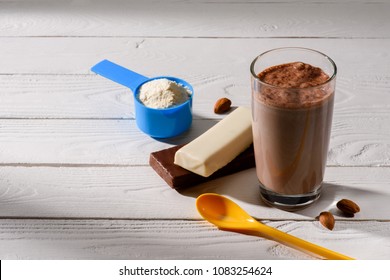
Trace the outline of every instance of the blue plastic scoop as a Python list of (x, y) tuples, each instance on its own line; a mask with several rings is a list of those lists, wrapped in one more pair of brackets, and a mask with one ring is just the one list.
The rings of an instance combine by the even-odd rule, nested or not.
[[(134, 98), (136, 122), (140, 130), (149, 135), (156, 138), (167, 138), (179, 135), (190, 128), (192, 121), (192, 100), (194, 91), (191, 85), (182, 79), (166, 76), (162, 76), (151, 78), (146, 77), (119, 65), (107, 60), (103, 60), (91, 68), (92, 71), (104, 77), (122, 85), (128, 88), (133, 92)], [(150, 108), (141, 103), (138, 97), (138, 92), (141, 86), (146, 83), (153, 80), (164, 78), (175, 82), (184, 87), (188, 88), (192, 93), (187, 101), (177, 106), (161, 109)]]

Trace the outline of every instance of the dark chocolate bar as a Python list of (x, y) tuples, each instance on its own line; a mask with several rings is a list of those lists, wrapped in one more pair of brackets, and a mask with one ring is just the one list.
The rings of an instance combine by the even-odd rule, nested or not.
[(174, 158), (176, 151), (184, 145), (179, 145), (170, 148), (154, 152), (150, 154), (149, 163), (150, 165), (161, 178), (171, 187), (175, 189), (181, 189), (186, 188), (205, 182), (224, 176), (226, 176), (243, 170), (255, 167), (255, 162), (253, 145), (240, 154), (231, 162), (208, 177), (203, 177), (174, 164)]

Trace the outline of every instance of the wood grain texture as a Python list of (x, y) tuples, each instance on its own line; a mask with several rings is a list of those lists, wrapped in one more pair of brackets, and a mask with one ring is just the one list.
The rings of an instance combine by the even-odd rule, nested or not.
[(389, 57), (390, 39), (313, 39), (271, 38), (251, 39), (167, 38), (96, 38), (40, 37), (36, 38), (12, 37), (0, 37), (0, 74), (92, 74), (90, 68), (103, 59), (108, 59), (144, 75), (151, 77), (162, 75), (178, 76), (192, 83), (197, 90), (209, 82), (223, 83), (227, 80), (235, 82), (226, 90), (234, 91), (236, 86), (245, 86), (248, 90), (250, 76), (249, 65), (256, 56), (270, 49), (289, 46), (303, 47), (315, 49), (329, 55), (336, 63), (338, 67), (338, 78), (348, 79), (344, 82), (352, 82), (351, 87), (366, 76), (376, 79), (382, 85), (388, 82), (390, 55)]
[[(220, 231), (201, 219), (195, 208), (195, 197), (204, 192), (221, 193), (233, 199), (252, 215), (273, 227), (359, 259), (390, 259), (390, 188), (390, 40), (389, 1), (365, 0), (320, 1), (278, 0), (237, 1), (157, 0), (137, 1), (115, 0), (38, 1), (0, 0), (0, 259), (311, 259), (306, 255), (262, 238)], [(250, 86), (249, 65), (255, 56), (267, 50), (284, 46), (300, 46), (319, 50), (333, 58), (338, 66), (337, 90), (331, 142), (323, 192), (319, 201), (307, 209), (291, 213), (268, 207), (260, 200), (255, 170), (251, 169), (179, 192), (171, 189), (147, 164), (150, 152), (187, 142), (204, 132), (223, 117), (212, 113), (213, 102), (221, 97), (229, 97), (235, 106), (250, 106)], [(146, 76), (168, 75), (181, 77), (195, 86), (194, 123), (190, 131), (176, 138), (159, 140), (144, 136), (135, 125), (132, 94), (129, 90), (93, 74), (89, 68), (103, 59), (109, 59)], [(353, 218), (344, 217), (334, 206), (340, 198), (352, 199), (360, 205), (362, 211)], [(336, 217), (336, 228), (331, 232), (322, 227), (315, 218), (323, 210), (331, 211)]]
[(0, 36), (110, 36), (177, 37), (339, 37), (372, 37), (389, 38), (390, 23), (388, 19), (388, 12), (390, 8), (390, 3), (386, 1), (337, 1), (328, 2), (324, 1), (308, 3), (300, 1), (234, 1), (226, 2), (204, 1), (126, 1), (122, 0), (110, 1), (47, 1), (26, 2), (12, 1), (0, 2)]
[[(313, 259), (313, 257), (274, 242), (259, 237), (221, 231), (204, 221), (136, 220), (26, 220), (14, 220), (0, 220), (0, 259), (7, 259), (146, 259), (244, 259)], [(317, 222), (276, 221), (265, 223), (270, 226), (328, 248), (359, 259), (389, 259), (390, 244), (390, 223), (370, 221), (364, 222), (337, 222), (333, 232), (324, 228)], [(355, 246), (364, 242), (366, 246)], [(376, 248), (371, 250), (366, 248)]]
[[(194, 120), (191, 129), (177, 137), (165, 139), (154, 139), (139, 131), (134, 120), (96, 120), (82, 119), (70, 120), (54, 119), (46, 120), (0, 119), (0, 164), (37, 164), (52, 165), (87, 164), (110, 165), (143, 165), (148, 164), (149, 153), (175, 145), (186, 143), (197, 137), (216, 124), (217, 120), (198, 119)], [(354, 114), (335, 117), (330, 146), (328, 165), (349, 166), (390, 166), (390, 115), (386, 113), (371, 113), (363, 111), (360, 115)]]
[(54, 118), (104, 119), (121, 119), (134, 118), (134, 110), (133, 97), (130, 90), (114, 83), (109, 83), (104, 79), (96, 75), (0, 75), (0, 118), (45, 118)]
[[(57, 128), (55, 122), (37, 120), (32, 122), (2, 120), (3, 134), (3, 155), (9, 155), (9, 159), (0, 162), (11, 163), (69, 163), (101, 164), (108, 158), (108, 164), (130, 164), (145, 163), (145, 154), (166, 147), (159, 142), (152, 141), (138, 132), (133, 121), (119, 119), (134, 117), (131, 92), (100, 77), (82, 73), (99, 60), (88, 53), (99, 53), (99, 49), (90, 52), (86, 49), (101, 46), (120, 52), (128, 50), (122, 45), (126, 39), (68, 38), (1, 38), (11, 43), (9, 46), (0, 44), (4, 51), (0, 72), (16, 72), (20, 75), (2, 75), (0, 80), (3, 87), (0, 93), (0, 116), (6, 118), (105, 118), (114, 120), (93, 121), (83, 120), (66, 121), (61, 119)], [(344, 46), (352, 51), (347, 54), (340, 49), (335, 50), (332, 46), (341, 40), (297, 40), (303, 45), (326, 48), (335, 58), (339, 66), (339, 74), (336, 97), (334, 124), (329, 161), (329, 165), (387, 166), (389, 162), (389, 114), (390, 109), (389, 59), (390, 40), (382, 40), (379, 46), (375, 40), (342, 40)], [(244, 44), (239, 40), (225, 40), (223, 51), (218, 51), (221, 46), (219, 41), (208, 39), (174, 40), (175, 52), (163, 43), (167, 39), (153, 39), (144, 43), (145, 53), (133, 52), (134, 64), (149, 70), (164, 69), (168, 64), (174, 75), (183, 77), (191, 82), (195, 88), (194, 111), (195, 125), (190, 133), (168, 142), (181, 143), (191, 140), (216, 122), (208, 120), (221, 118), (212, 113), (212, 106), (217, 98), (228, 95), (236, 106), (250, 106), (250, 87), (247, 67), (250, 61), (247, 57), (239, 57), (240, 46), (254, 53), (257, 45), (271, 49), (288, 41), (282, 39), (270, 41), (261, 39), (250, 39), (251, 44)], [(202, 53), (209, 62), (210, 67), (202, 67), (203, 62), (193, 58), (189, 51), (192, 46), (202, 50), (201, 46), (207, 47), (208, 52)], [(24, 57), (30, 63), (22, 64), (19, 56), (22, 52), (17, 40), (35, 47), (30, 49), (34, 55)], [(61, 58), (69, 61), (69, 53), (73, 53), (72, 65), (61, 60), (57, 52), (67, 54)], [(51, 63), (43, 64), (35, 60), (37, 52)], [(51, 75), (23, 75), (22, 72), (47, 72)], [(184, 64), (193, 66), (186, 75), (181, 68)], [(14, 153), (15, 148), (28, 148), (27, 153)], [(75, 75), (67, 75), (77, 68), (84, 70)], [(145, 65), (145, 59), (153, 62), (153, 69)], [(14, 142), (10, 137), (23, 138)], [(20, 129), (8, 131), (14, 125)], [(356, 60), (358, 54), (366, 59)], [(238, 67), (231, 67), (233, 60)], [(51, 137), (44, 139), (48, 132)], [(132, 150), (134, 146), (142, 149)], [(52, 74), (59, 72), (66, 75)]]
[[(82, 74), (60, 75), (31, 74), (25, 75), (0, 75), (0, 118), (35, 119), (54, 119), (58, 118), (65, 119), (133, 119), (135, 115), (134, 109), (133, 94), (129, 89), (107, 80), (97, 75)], [(343, 68), (337, 80), (335, 111), (335, 117), (339, 119), (353, 115), (373, 117), (377, 114), (385, 114), (390, 111), (390, 74), (378, 72), (373, 68), (371, 74), (365, 74), (366, 70)], [(214, 68), (214, 72), (191, 77), (191, 81), (194, 85), (195, 91), (193, 111), (195, 119), (220, 119), (226, 115), (218, 115), (213, 112), (213, 107), (216, 100), (225, 96), (232, 100), (234, 106), (250, 106), (250, 81), (240, 73), (231, 73), (223, 77), (218, 75), (218, 69)], [(196, 67), (200, 67), (200, 61)], [(235, 74), (241, 78), (235, 78)]]
[[(229, 197), (238, 203), (252, 215), (259, 219), (275, 219), (314, 220), (323, 210), (331, 211), (338, 220), (354, 221), (371, 219), (375, 220), (390, 221), (390, 207), (388, 203), (390, 196), (390, 172), (389, 168), (351, 168), (329, 167), (326, 172), (322, 196), (319, 201), (310, 207), (296, 212), (287, 212), (268, 207), (260, 200), (258, 185), (255, 170), (251, 169), (226, 177), (218, 179), (178, 192), (172, 189), (149, 167), (20, 167), (4, 167), (0, 167), (0, 217), (88, 218), (169, 219), (201, 219), (195, 207), (195, 198), (201, 194), (207, 192), (219, 193)], [(353, 200), (360, 206), (361, 210), (353, 219), (345, 217), (337, 209), (335, 205), (341, 198), (347, 198)]]

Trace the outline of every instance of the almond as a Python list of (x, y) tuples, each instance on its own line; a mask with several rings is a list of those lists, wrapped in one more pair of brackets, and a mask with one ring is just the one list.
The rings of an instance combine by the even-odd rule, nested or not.
[(320, 223), (325, 227), (330, 230), (333, 230), (335, 224), (335, 220), (333, 214), (327, 211), (325, 211), (320, 213), (319, 218)]
[(230, 100), (227, 98), (221, 98), (215, 103), (214, 108), (214, 113), (218, 114), (222, 114), (230, 110), (231, 106), (231, 100)]
[(343, 212), (346, 216), (353, 217), (355, 213), (361, 212), (360, 211), (360, 207), (354, 202), (348, 199), (341, 199), (336, 205), (339, 210)]

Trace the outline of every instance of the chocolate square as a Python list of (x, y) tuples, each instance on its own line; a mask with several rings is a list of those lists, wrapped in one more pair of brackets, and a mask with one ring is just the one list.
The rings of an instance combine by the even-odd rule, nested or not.
[(252, 145), (234, 159), (231, 162), (208, 177), (201, 176), (174, 164), (174, 158), (176, 151), (185, 145), (179, 145), (170, 148), (150, 153), (149, 164), (155, 171), (168, 185), (174, 189), (181, 189), (186, 188), (205, 182), (221, 177), (225, 176), (247, 169), (255, 167), (255, 162), (253, 145)]

